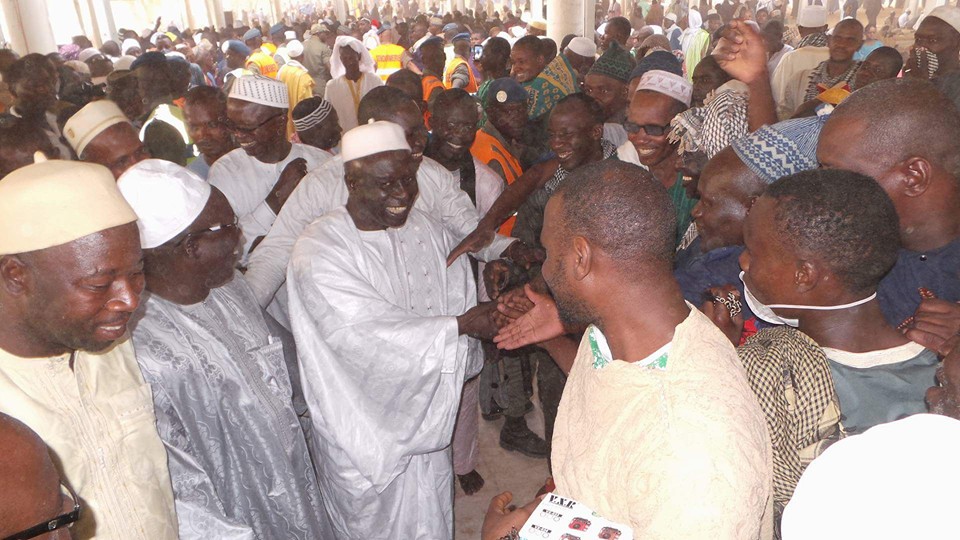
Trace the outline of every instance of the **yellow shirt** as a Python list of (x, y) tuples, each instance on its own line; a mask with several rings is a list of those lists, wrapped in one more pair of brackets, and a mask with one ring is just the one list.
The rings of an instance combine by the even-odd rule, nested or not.
[(288, 139), (294, 134), (295, 130), (292, 120), (292, 111), (302, 100), (313, 97), (315, 83), (307, 70), (298, 62), (292, 60), (280, 68), (277, 78), (287, 86), (289, 101), (287, 132)]
[(389, 76), (403, 68), (401, 60), (405, 49), (399, 45), (386, 43), (388, 44), (382, 44), (371, 50), (370, 53), (376, 64), (376, 73), (385, 83)]
[(165, 449), (157, 433), (151, 388), (143, 380), (129, 339), (102, 353), (78, 352), (71, 370), (70, 355), (50, 358), (20, 358), (0, 349), (0, 410), (24, 422), (46, 442), (62, 475), (83, 500), (84, 508), (73, 532), (75, 538), (164, 540), (177, 538), (177, 523)]

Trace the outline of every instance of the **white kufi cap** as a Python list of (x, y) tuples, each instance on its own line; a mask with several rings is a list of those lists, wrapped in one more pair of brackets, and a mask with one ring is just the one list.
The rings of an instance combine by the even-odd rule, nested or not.
[(289, 108), (289, 100), (287, 87), (283, 82), (257, 74), (237, 78), (232, 85), (228, 98), (283, 109)]
[(341, 146), (341, 154), (344, 163), (357, 159), (384, 152), (402, 150), (411, 151), (403, 130), (399, 125), (392, 122), (371, 120), (368, 124), (356, 127), (346, 132), (343, 136)]
[(120, 123), (129, 123), (128, 119), (114, 101), (106, 100), (97, 100), (89, 103), (68, 119), (64, 126), (63, 134), (78, 156), (82, 156), (88, 144), (96, 137), (108, 128)]
[(108, 169), (100, 165), (73, 161), (52, 160), (35, 163), (13, 171), (0, 182), (0, 255), (25, 253), (66, 244), (94, 233), (134, 222), (137, 216), (118, 190), (115, 179)]
[(294, 39), (288, 42), (286, 46), (288, 54), (291, 58), (298, 57), (303, 54), (304, 50), (304, 45), (299, 41)]
[(137, 214), (142, 248), (151, 249), (162, 245), (179, 235), (191, 225), (204, 209), (211, 194), (211, 186), (188, 169), (171, 162), (157, 159), (149, 159), (136, 164), (122, 174), (117, 182), (118, 188)]
[(810, 28), (818, 28), (827, 25), (827, 11), (825, 7), (820, 5), (809, 5), (802, 7), (797, 20), (797, 25), (801, 27)]
[(597, 46), (593, 40), (583, 37), (574, 37), (567, 46), (570, 51), (578, 55), (589, 58), (595, 58), (597, 51)]
[(689, 107), (691, 103), (693, 87), (691, 83), (683, 77), (669, 72), (658, 70), (652, 70), (645, 73), (641, 78), (636, 90), (639, 91), (644, 90), (657, 92), (673, 98)]

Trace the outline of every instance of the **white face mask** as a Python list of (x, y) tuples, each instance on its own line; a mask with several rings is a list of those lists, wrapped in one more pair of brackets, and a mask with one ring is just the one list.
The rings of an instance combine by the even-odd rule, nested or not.
[(786, 309), (824, 311), (830, 311), (847, 309), (864, 304), (876, 298), (877, 294), (876, 292), (865, 298), (848, 304), (831, 306), (812, 306), (781, 304), (766, 305), (761, 302), (750, 292), (745, 281), (743, 279), (745, 273), (741, 271), (739, 276), (744, 286), (744, 298), (752, 311), (758, 318), (769, 323), (777, 325), (787, 325), (795, 328), (799, 326), (799, 320), (786, 318), (780, 316), (775, 313), (773, 309)]

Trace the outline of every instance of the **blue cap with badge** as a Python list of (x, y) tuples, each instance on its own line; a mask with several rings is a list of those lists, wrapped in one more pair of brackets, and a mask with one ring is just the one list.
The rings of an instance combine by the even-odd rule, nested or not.
[(522, 85), (512, 78), (508, 77), (504, 77), (492, 81), (487, 94), (485, 106), (489, 106), (495, 104), (522, 102), (526, 103), (528, 96), (527, 92)]

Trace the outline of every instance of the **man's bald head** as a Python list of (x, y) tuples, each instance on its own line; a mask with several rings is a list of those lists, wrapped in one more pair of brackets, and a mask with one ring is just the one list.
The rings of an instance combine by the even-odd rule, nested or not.
[(0, 477), (2, 484), (0, 491), (0, 537), (5, 538), (43, 522), (54, 518), (62, 513), (64, 502), (60, 489), (60, 478), (44, 441), (25, 424), (5, 414), (0, 413), (0, 454)]
[(565, 237), (581, 236), (611, 259), (617, 262), (624, 271), (635, 272), (638, 266), (671, 266), (675, 246), (676, 220), (672, 204), (663, 186), (645, 170), (635, 165), (615, 160), (604, 160), (581, 167), (572, 172), (555, 194), (550, 203), (562, 207), (560, 214)]
[(363, 125), (369, 122), (369, 120), (384, 120), (387, 116), (391, 116), (399, 109), (412, 104), (416, 105), (408, 94), (398, 88), (391, 86), (381, 86), (370, 90), (361, 100), (358, 109), (358, 117), (359, 125)]
[[(873, 171), (881, 170), (912, 157), (922, 157), (952, 176), (954, 180), (960, 181), (960, 113), (949, 99), (927, 81), (905, 78), (880, 81), (855, 92), (835, 109), (821, 132), (819, 151), (825, 150), (824, 146), (836, 145), (861, 158), (863, 166), (857, 168), (845, 167), (876, 177), (880, 176)], [(857, 130), (844, 130), (842, 140), (834, 135), (855, 123)]]

